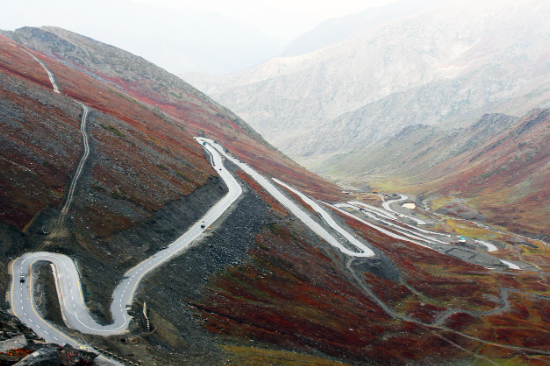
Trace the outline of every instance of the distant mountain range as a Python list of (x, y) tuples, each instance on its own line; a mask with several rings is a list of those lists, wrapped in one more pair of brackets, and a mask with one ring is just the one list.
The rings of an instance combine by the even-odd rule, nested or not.
[(384, 6), (369, 8), (361, 12), (342, 17), (329, 19), (323, 22), (310, 31), (298, 37), (285, 47), (284, 52), (279, 56), (284, 57), (299, 56), (340, 42), (347, 38), (365, 30), (373, 28), (381, 24), (410, 15), (429, 8), (442, 5), (451, 0), (400, 0)]
[[(408, 126), (420, 124), (452, 127), (469, 125), (486, 113), (500, 112), (521, 117), (534, 108), (550, 106), (550, 25), (547, 21), (550, 5), (547, 1), (535, 0), (520, 3), (509, 1), (484, 0), (480, 1), (452, 2), (397, 19), (391, 19), (350, 36), (339, 43), (300, 56), (275, 58), (257, 67), (234, 74), (215, 77), (189, 76), (185, 79), (234, 111), (247, 121), (269, 141), (308, 167), (323, 170), (329, 158), (362, 149), (368, 144), (389, 138)], [(347, 23), (334, 21), (334, 28), (345, 30)]]

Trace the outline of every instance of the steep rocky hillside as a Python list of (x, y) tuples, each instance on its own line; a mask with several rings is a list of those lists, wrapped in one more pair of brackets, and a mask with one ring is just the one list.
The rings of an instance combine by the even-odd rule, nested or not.
[(116, 90), (124, 91), (136, 99), (157, 108), (157, 113), (168, 116), (185, 126), (188, 132), (193, 135), (205, 135), (211, 138), (222, 140), (233, 153), (267, 175), (276, 175), (315, 195), (329, 199), (338, 196), (338, 190), (332, 185), (293, 162), (267, 143), (239, 117), (226, 108), (215, 103), (209, 98), (177, 77), (141, 58), (119, 49), (77, 34), (53, 27), (33, 28), (26, 27), (13, 32), (4, 32), (9, 36), (27, 46), (45, 54), (112, 86)]
[(223, 77), (195, 78), (190, 76), (187, 80), (244, 118), (269, 141), (304, 165), (317, 169), (333, 156), (362, 149), (366, 145), (396, 134), (406, 126), (419, 124), (457, 127), (469, 125), (485, 113), (502, 113), (521, 116), (533, 109), (547, 105), (550, 99), (550, 72), (549, 66), (550, 28), (548, 21), (550, 5), (547, 1), (531, 0), (527, 2), (484, 0), (480, 1), (457, 1), (407, 17), (390, 21), (359, 33), (337, 44), (300, 56), (275, 58), (255, 68)]

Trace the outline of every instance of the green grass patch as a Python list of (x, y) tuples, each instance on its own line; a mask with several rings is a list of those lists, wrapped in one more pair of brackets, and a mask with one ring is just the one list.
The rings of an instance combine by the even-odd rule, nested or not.
[(99, 185), (93, 185), (92, 188), (97, 191), (100, 192), (106, 192), (106, 189), (103, 187)]
[(319, 366), (336, 366), (347, 365), (343, 363), (322, 358), (318, 356), (304, 354), (288, 351), (263, 348), (244, 347), (240, 346), (227, 345), (222, 347), (233, 355), (229, 361), (228, 365), (233, 366), (237, 365), (242, 366), (263, 365), (310, 366), (314, 365)]
[(192, 179), (181, 172), (177, 170), (174, 170), (177, 175), (181, 178), (191, 183), (194, 181)]
[(101, 124), (100, 126), (105, 129), (111, 132), (120, 137), (124, 137), (124, 134), (114, 127), (113, 126)]

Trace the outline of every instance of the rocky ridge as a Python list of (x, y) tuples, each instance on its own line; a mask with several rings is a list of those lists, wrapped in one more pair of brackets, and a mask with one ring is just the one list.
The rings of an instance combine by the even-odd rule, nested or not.
[(79, 349), (66, 345), (62, 347), (58, 345), (46, 343), (30, 329), (23, 324), (15, 317), (3, 311), (0, 311), (0, 365), (33, 366), (76, 366), (97, 365), (94, 362), (98, 354), (89, 350)]

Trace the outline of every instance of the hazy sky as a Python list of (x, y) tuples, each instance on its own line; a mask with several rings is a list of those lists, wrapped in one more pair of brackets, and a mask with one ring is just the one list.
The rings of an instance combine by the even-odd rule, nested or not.
[(312, 29), (324, 20), (359, 12), (370, 7), (386, 5), (397, 0), (348, 0), (326, 1), (298, 0), (0, 0), (0, 29), (13, 30), (25, 26), (37, 27), (44, 26), (57, 26), (115, 46), (140, 56), (174, 73), (179, 74), (196, 71), (212, 73), (224, 73), (237, 71), (250, 67), (281, 54), (288, 43)]
[[(189, 8), (205, 10), (214, 10), (226, 16), (248, 24), (269, 35), (275, 37), (290, 40), (312, 28), (322, 21), (330, 18), (358, 12), (372, 6), (378, 6), (393, 2), (396, 0), (348, 0), (326, 1), (299, 0), (150, 0), (130, 0), (134, 2), (153, 4), (159, 7), (168, 7)], [(0, 29), (12, 30), (26, 25), (33, 26), (74, 24), (78, 27), (78, 21), (90, 22), (90, 19), (82, 19), (82, 17), (98, 16), (90, 14), (91, 7), (95, 7), (102, 12), (108, 12), (119, 3), (126, 2), (122, 0), (111, 0), (107, 2), (99, 0), (7, 0), (2, 3), (0, 14)]]
[(192, 0), (132, 0), (144, 3), (165, 4), (170, 6), (191, 8), (217, 11), (227, 16), (244, 22), (255, 27), (266, 34), (277, 37), (295, 37), (309, 30), (322, 21), (331, 18), (358, 12), (372, 6), (378, 6), (390, 3), (397, 0), (335, 0), (331, 1), (299, 0), (204, 0), (200, 1)]

